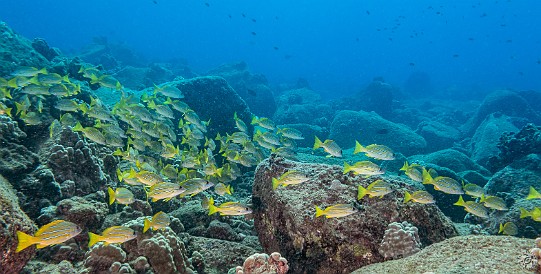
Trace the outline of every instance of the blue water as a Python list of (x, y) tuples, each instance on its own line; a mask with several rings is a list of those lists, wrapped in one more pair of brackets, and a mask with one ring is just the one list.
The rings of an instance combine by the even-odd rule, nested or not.
[(436, 91), (449, 89), (485, 91), (501, 88), (541, 90), (541, 25), (538, 17), (541, 12), (540, 1), (369, 1), (347, 0), (336, 1), (278, 0), (272, 1), (250, 0), (211, 0), (205, 1), (159, 0), (134, 0), (130, 1), (110, 0), (76, 1), (70, 0), (0, 0), (0, 18), (16, 31), (29, 38), (44, 37), (51, 46), (57, 47), (67, 53), (73, 53), (92, 42), (92, 37), (105, 36), (109, 41), (122, 43), (152, 61), (165, 61), (176, 58), (186, 59), (195, 71), (202, 73), (221, 64), (243, 60), (247, 62), (252, 72), (265, 74), (272, 84), (295, 81), (299, 77), (307, 79), (315, 90), (330, 98), (351, 94), (361, 89), (376, 76), (381, 76), (388, 82), (401, 88), (413, 72), (427, 73)]

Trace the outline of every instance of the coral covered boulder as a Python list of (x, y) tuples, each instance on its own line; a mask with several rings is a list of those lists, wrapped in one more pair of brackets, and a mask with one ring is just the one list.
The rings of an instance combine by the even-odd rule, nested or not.
[(345, 110), (337, 113), (335, 116), (331, 126), (329, 138), (336, 141), (344, 149), (355, 146), (355, 140), (357, 140), (363, 145), (367, 145), (375, 143), (388, 146), (396, 152), (408, 155), (419, 153), (425, 150), (427, 144), (424, 138), (414, 132), (405, 125), (394, 123), (383, 118), (374, 112), (357, 111), (351, 111)]
[(0, 175), (0, 259), (0, 269), (2, 273), (9, 273), (3, 271), (9, 270), (12, 273), (19, 273), (25, 265), (35, 253), (35, 248), (29, 248), (17, 253), (15, 252), (18, 242), (16, 232), (21, 231), (32, 235), (35, 228), (32, 221), (20, 208), (18, 204), (18, 199), (15, 191), (11, 186), (9, 182)]
[[(256, 171), (253, 190), (254, 222), (261, 244), (266, 252), (278, 252), (287, 259), (292, 273), (348, 273), (362, 266), (383, 261), (384, 257), (378, 251), (388, 225), (393, 222), (401, 222), (406, 221), (417, 227), (420, 241), (425, 246), (456, 235), (456, 231), (452, 224), (435, 205), (407, 204), (402, 203), (405, 188), (410, 192), (415, 190), (404, 181), (397, 179), (385, 178), (394, 191), (381, 198), (364, 198), (357, 202), (357, 186), (367, 187), (374, 179), (365, 179), (358, 176), (344, 175), (340, 166), (332, 166), (320, 164), (308, 164), (289, 161), (279, 157), (271, 157), (260, 164)], [(326, 207), (336, 204), (350, 204), (357, 209), (357, 213), (341, 218), (315, 218), (315, 206)], [(298, 170), (308, 175), (310, 180), (301, 184), (272, 190), (272, 178), (278, 177), (288, 170)]]

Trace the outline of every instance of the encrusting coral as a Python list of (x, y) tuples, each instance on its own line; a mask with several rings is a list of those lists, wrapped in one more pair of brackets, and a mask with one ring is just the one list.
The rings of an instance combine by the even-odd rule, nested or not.
[(397, 222), (390, 223), (386, 230), (381, 244), (378, 251), (387, 259), (395, 259), (409, 256), (420, 251), (421, 247), (421, 243), (419, 237), (417, 228), (408, 222), (405, 221), (401, 223)]
[(289, 268), (287, 260), (281, 256), (279, 252), (275, 252), (270, 255), (263, 253), (257, 253), (247, 258), (244, 263), (242, 267), (238, 266), (235, 270), (235, 274), (284, 274), (288, 272)]

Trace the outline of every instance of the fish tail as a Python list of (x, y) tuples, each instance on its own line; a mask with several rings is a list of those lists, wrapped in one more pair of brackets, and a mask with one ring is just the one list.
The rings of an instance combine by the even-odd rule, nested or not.
[(78, 123), (75, 125), (76, 126), (71, 129), (74, 131), (82, 131), (83, 129), (82, 124), (81, 126), (80, 122), (76, 122)]
[(424, 168), (423, 167), (422, 176), (423, 180), (422, 183), (425, 184), (431, 184), (433, 183), (433, 179), (429, 172)]
[(532, 214), (525, 209), (524, 208), (520, 208), (520, 217), (521, 219), (524, 218), (532, 216)]
[(114, 190), (110, 187), (108, 187), (109, 201), (109, 205), (113, 204), (115, 200), (115, 194)]
[(144, 233), (149, 229), (151, 225), (151, 221), (145, 218), (144, 223), (143, 233)]
[(363, 198), (367, 193), (367, 189), (363, 187), (360, 184), (358, 187), (358, 194), (357, 199), (359, 200)]
[(316, 136), (315, 135), (315, 140), (313, 148), (313, 150), (317, 149), (322, 147), (323, 144), (320, 139)]
[(530, 186), (530, 188), (528, 196), (525, 198), (528, 200), (532, 199), (541, 198), (541, 194), (538, 191), (537, 192), (533, 186)]
[(504, 230), (504, 226), (501, 222), (499, 226), (499, 230), (498, 234), (501, 234)]
[(233, 189), (231, 185), (228, 185), (226, 188), (226, 193), (230, 195), (232, 195), (233, 191)]
[(355, 148), (353, 154), (356, 154), (364, 151), (365, 148), (357, 141), (356, 140)]
[(454, 202), (454, 205), (461, 206), (465, 206), (466, 204), (461, 195), (460, 194), (459, 199), (455, 204)]
[(403, 204), (404, 203), (406, 203), (412, 199), (412, 198), (411, 194), (407, 191), (405, 191), (404, 200)]
[(280, 181), (276, 178), (272, 178), (272, 184), (273, 190), (277, 189), (280, 184)]
[(209, 203), (209, 211), (208, 215), (212, 215), (216, 213), (217, 211), (218, 213), (218, 208), (212, 204)]
[(324, 210), (323, 210), (317, 206), (315, 207), (316, 209), (316, 218), (322, 216), (324, 214)]
[(409, 166), (407, 161), (405, 161), (403, 167), (399, 169), (401, 170), (399, 171), (403, 171), (406, 172), (408, 170)]
[(258, 121), (257, 116), (253, 116), (251, 123), (253, 125), (254, 125), (258, 124), (259, 120)]
[(37, 239), (36, 238), (21, 231), (17, 231), (18, 240), (18, 244), (16, 249), (16, 253), (17, 253), (36, 243)]
[(89, 232), (89, 242), (88, 247), (90, 247), (94, 245), (98, 242), (102, 240), (100, 239), (103, 238), (99, 235), (95, 234), (91, 232)]
[(344, 165), (343, 174), (346, 174), (352, 170), (352, 166), (350, 165), (346, 162), (344, 162)]

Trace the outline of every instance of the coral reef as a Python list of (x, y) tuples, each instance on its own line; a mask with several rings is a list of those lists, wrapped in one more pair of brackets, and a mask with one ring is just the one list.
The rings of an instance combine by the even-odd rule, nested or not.
[(411, 256), (397, 260), (392, 260), (363, 267), (351, 273), (358, 274), (364, 273), (379, 274), (424, 273), (465, 273), (469, 274), (480, 273), (529, 273), (523, 267), (520, 258), (533, 244), (533, 240), (502, 236), (457, 236), (432, 245)]
[(392, 149), (397, 153), (401, 153), (407, 156), (423, 152), (426, 148), (426, 141), (420, 136), (406, 126), (400, 124), (396, 124), (381, 117), (377, 114), (373, 112), (357, 111), (359, 112), (345, 110), (337, 112), (331, 126), (329, 138), (335, 141), (344, 149), (353, 147), (355, 144), (355, 140), (359, 141), (362, 145), (377, 144), (384, 144)]
[(417, 125), (416, 133), (423, 137), (427, 143), (427, 149), (430, 151), (435, 151), (445, 149), (453, 146), (455, 142), (460, 141), (460, 132), (455, 128), (439, 122), (435, 121), (423, 121)]
[[(414, 191), (411, 186), (398, 178), (385, 180), (392, 185), (394, 191), (379, 199), (364, 199), (355, 203), (358, 184), (366, 187), (375, 179), (365, 179), (359, 176), (344, 175), (341, 166), (331, 166), (320, 164), (306, 164), (289, 161), (279, 157), (272, 156), (260, 164), (256, 171), (253, 190), (254, 222), (261, 243), (265, 251), (278, 251), (288, 259), (293, 273), (307, 272), (312, 273), (340, 273), (353, 270), (367, 264), (383, 261), (383, 257), (379, 254), (378, 249), (388, 223), (399, 221), (407, 221), (419, 228), (419, 238), (425, 246), (456, 235), (456, 231), (450, 222), (435, 205), (402, 204), (403, 189)], [(348, 217), (328, 219), (315, 217), (314, 205), (322, 206), (353, 202), (360, 211)], [(294, 169), (311, 175), (311, 180), (302, 184), (273, 191), (271, 182), (272, 178), (276, 178), (286, 171)]]
[(115, 262), (124, 263), (126, 260), (127, 256), (120, 246), (116, 245), (104, 245), (103, 243), (99, 243), (89, 248), (91, 249), (85, 253), (85, 259), (83, 263), (84, 269), (81, 273), (106, 273), (112, 266)]
[(29, 234), (33, 234), (35, 227), (31, 219), (20, 209), (16, 192), (5, 178), (0, 175), (0, 259), (0, 269), (4, 270), (8, 269), (14, 273), (18, 273), (32, 257), (35, 253), (35, 248), (29, 248), (17, 253), (15, 251), (18, 243), (16, 233), (18, 231), (22, 231)]
[(390, 223), (385, 231), (384, 237), (378, 250), (383, 255), (385, 259), (394, 259), (407, 257), (420, 251), (421, 249), (421, 243), (419, 237), (417, 228), (409, 223), (405, 221), (401, 223), (397, 222)]
[(306, 88), (298, 89), (284, 91), (277, 99), (278, 108), (274, 115), (273, 120), (279, 124), (308, 124), (319, 127), (328, 128), (332, 119), (334, 112), (329, 105), (323, 103), (319, 94)]
[(17, 122), (14, 121), (9, 117), (0, 114), (0, 142), (2, 145), (0, 148), (0, 174), (7, 176), (14, 176), (19, 175), (22, 173), (28, 172), (35, 167), (38, 162), (38, 158), (36, 154), (31, 151), (25, 146), (22, 143), (28, 135), (19, 128)]
[(238, 266), (235, 270), (235, 274), (285, 274), (288, 272), (289, 268), (287, 260), (278, 253), (276, 251), (270, 255), (262, 253), (257, 253), (250, 256), (245, 260), (243, 266)]

